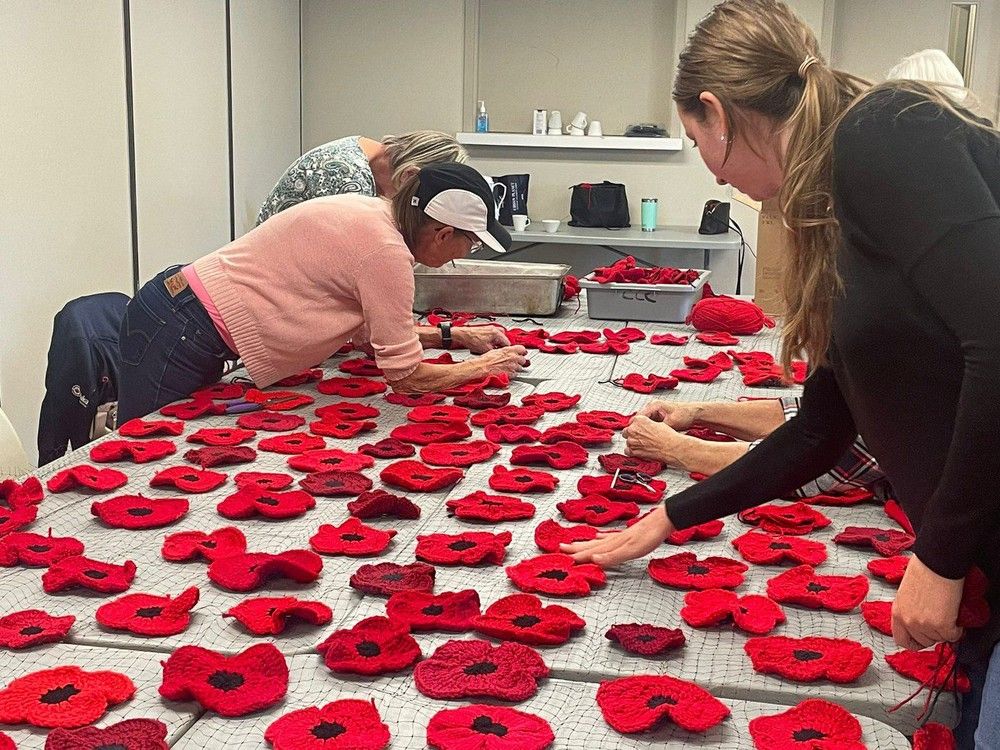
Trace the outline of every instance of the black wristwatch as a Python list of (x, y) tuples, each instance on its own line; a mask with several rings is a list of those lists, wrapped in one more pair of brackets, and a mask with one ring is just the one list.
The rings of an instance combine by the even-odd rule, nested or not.
[(443, 349), (449, 350), (453, 347), (452, 331), (451, 333), (452, 325), (450, 322), (442, 322), (437, 325), (440, 331)]

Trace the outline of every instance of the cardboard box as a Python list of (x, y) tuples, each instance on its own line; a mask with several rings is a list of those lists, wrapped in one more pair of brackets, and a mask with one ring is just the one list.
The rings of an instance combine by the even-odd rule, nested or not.
[(784, 227), (776, 199), (762, 203), (758, 218), (758, 227), (756, 253), (755, 301), (766, 313), (781, 315), (784, 311), (783, 282), (786, 264), (791, 248), (791, 233)]

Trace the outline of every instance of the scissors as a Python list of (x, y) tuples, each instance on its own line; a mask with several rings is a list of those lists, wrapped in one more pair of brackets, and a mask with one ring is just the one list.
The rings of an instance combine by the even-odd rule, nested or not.
[(655, 492), (655, 488), (651, 486), (652, 476), (641, 472), (616, 469), (611, 486), (612, 490), (616, 486), (619, 480), (627, 484), (638, 485), (651, 492)]
[(264, 410), (272, 406), (288, 402), (294, 400), (296, 396), (282, 396), (269, 398), (259, 403), (248, 401), (242, 398), (221, 401), (225, 406), (225, 414), (240, 414)]

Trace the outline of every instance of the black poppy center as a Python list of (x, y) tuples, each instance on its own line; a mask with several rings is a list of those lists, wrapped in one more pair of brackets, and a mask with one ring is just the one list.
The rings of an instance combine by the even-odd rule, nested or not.
[(688, 567), (687, 572), (691, 575), (705, 575), (709, 573), (710, 569), (708, 566), (700, 564), (695, 564)]
[(364, 536), (359, 534), (350, 533), (341, 535), (342, 540), (352, 542), (359, 542), (364, 540), (366, 538)]
[(818, 730), (811, 728), (803, 728), (793, 732), (793, 739), (797, 742), (805, 742), (807, 741), (824, 739), (826, 735)]
[(465, 450), (455, 450), (452, 452), (454, 457), (462, 457), (467, 456), (469, 455), (469, 451)]
[(81, 692), (81, 691), (71, 684), (68, 684), (61, 687), (52, 689), (43, 694), (39, 699), (42, 703), (50, 705), (58, 704), (68, 700)]
[(44, 628), (37, 626), (28, 626), (20, 630), (20, 634), (26, 636), (35, 635), (44, 632)]
[(103, 744), (98, 746), (93, 749), (95, 750), (129, 750), (126, 746), (120, 743), (113, 743), (109, 744)]
[(324, 485), (329, 488), (340, 488), (344, 486), (342, 480), (330, 478), (325, 480)]
[(245, 682), (244, 677), (240, 674), (223, 670), (219, 670), (212, 674), (208, 679), (208, 683), (215, 688), (226, 692), (234, 690), (242, 686)]
[(154, 511), (148, 507), (136, 507), (134, 508), (129, 508), (126, 513), (131, 516), (137, 517), (141, 517), (150, 515)]
[(820, 593), (828, 590), (830, 588), (824, 585), (817, 582), (811, 582), (807, 584), (806, 588), (809, 592), (816, 593)]
[(275, 506), (279, 505), (279, 500), (273, 497), (269, 496), (261, 496), (256, 499), (256, 502), (270, 506)]
[(374, 657), (381, 654), (381, 649), (377, 643), (366, 640), (358, 643), (355, 648), (358, 654), (365, 657)]
[(791, 544), (784, 542), (772, 542), (769, 547), (774, 550), (787, 550), (792, 548)]
[(425, 474), (420, 474), (414, 473), (412, 476), (413, 479), (424, 481), (432, 479), (431, 475)]
[(607, 509), (605, 506), (597, 505), (592, 505), (590, 506), (586, 506), (586, 510), (595, 512), (596, 513), (603, 513), (607, 511)]
[(634, 637), (634, 641), (645, 643), (653, 641), (656, 639), (656, 636), (649, 634), (641, 634), (643, 635), (638, 635)]
[(144, 618), (152, 618), (160, 616), (163, 608), (159, 606), (152, 606), (150, 607), (139, 608), (136, 612), (136, 616)]
[(528, 483), (533, 481), (531, 477), (527, 476), (519, 476), (514, 478), (514, 481), (521, 483)]
[(182, 480), (191, 482), (198, 481), (199, 477), (193, 474), (188, 474), (190, 475), (185, 475), (179, 478)]
[(889, 541), (889, 535), (885, 533), (875, 534), (874, 539), (878, 541)]
[(548, 570), (539, 574), (538, 577), (563, 581), (569, 576), (568, 572), (563, 570)]
[(799, 649), (793, 651), (793, 657), (799, 661), (811, 661), (821, 659), (823, 655), (822, 653), (814, 650)]
[(670, 696), (662, 695), (655, 695), (647, 701), (647, 707), (652, 709), (657, 708), (663, 705), (676, 705), (678, 701)]
[(403, 580), (404, 577), (402, 573), (399, 572), (389, 573), (381, 577), (385, 581), (394, 582)]
[(495, 722), (488, 716), (482, 715), (474, 720), (471, 728), (478, 733), (487, 734), (492, 734), (501, 737), (505, 736), (509, 730), (503, 725)]
[(453, 542), (448, 545), (449, 549), (456, 551), (463, 551), (472, 548), (476, 546), (475, 542), (467, 540), (458, 540), (460, 541)]
[(49, 551), (50, 547), (46, 545), (29, 545), (28, 550), (38, 553), (43, 553)]
[(429, 616), (436, 616), (441, 615), (444, 611), (444, 607), (440, 605), (428, 605), (421, 610), (422, 613)]
[(332, 739), (337, 737), (347, 731), (345, 727), (339, 723), (333, 722), (322, 721), (311, 729), (311, 734), (318, 739), (323, 740)]
[(488, 675), (496, 672), (498, 668), (495, 663), (487, 661), (483, 661), (481, 662), (477, 662), (468, 666), (463, 670), (465, 674), (472, 676)]
[(531, 615), (521, 615), (516, 617), (511, 621), (514, 626), (521, 628), (529, 628), (541, 622), (541, 618)]
[(332, 466), (340, 465), (344, 461), (340, 458), (332, 457), (324, 459), (319, 463)]
[(96, 580), (100, 580), (106, 578), (108, 574), (106, 572), (95, 570), (88, 570), (83, 573), (84, 576)]
[(217, 543), (213, 541), (209, 540), (201, 543), (201, 546), (208, 549), (216, 549)]

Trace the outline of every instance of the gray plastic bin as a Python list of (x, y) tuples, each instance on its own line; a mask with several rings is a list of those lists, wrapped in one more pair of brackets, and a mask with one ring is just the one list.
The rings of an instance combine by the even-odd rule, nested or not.
[(691, 284), (664, 284), (656, 285), (646, 284), (612, 283), (602, 284), (594, 281), (591, 274), (581, 279), (580, 284), (587, 294), (588, 313), (590, 318), (602, 320), (621, 320), (683, 323), (695, 303), (701, 296), (701, 289), (712, 272), (708, 270), (699, 270), (699, 278)]

